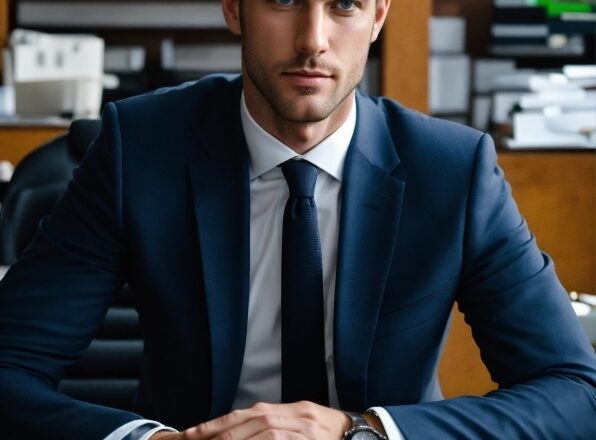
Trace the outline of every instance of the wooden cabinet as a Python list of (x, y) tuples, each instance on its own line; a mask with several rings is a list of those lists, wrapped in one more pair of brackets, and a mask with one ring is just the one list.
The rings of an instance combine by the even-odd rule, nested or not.
[(46, 141), (66, 132), (68, 126), (46, 126), (30, 124), (31, 125), (14, 125), (0, 124), (0, 160), (6, 160), (15, 165), (29, 152)]
[(499, 150), (498, 159), (512, 188), (513, 195), (521, 212), (535, 236), (539, 247), (553, 258), (558, 275), (566, 289), (596, 294), (596, 150), (524, 151)]

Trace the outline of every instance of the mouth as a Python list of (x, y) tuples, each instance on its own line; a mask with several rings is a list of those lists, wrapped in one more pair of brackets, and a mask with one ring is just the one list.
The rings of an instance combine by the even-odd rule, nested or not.
[(303, 70), (291, 70), (283, 72), (283, 75), (294, 76), (298, 76), (310, 78), (331, 78), (332, 76), (331, 74), (323, 71)]
[(314, 88), (318, 87), (322, 85), (327, 81), (332, 79), (333, 75), (327, 72), (323, 71), (307, 70), (302, 69), (300, 70), (291, 70), (282, 72), (282, 76), (286, 77), (292, 84), (301, 87), (307, 87)]

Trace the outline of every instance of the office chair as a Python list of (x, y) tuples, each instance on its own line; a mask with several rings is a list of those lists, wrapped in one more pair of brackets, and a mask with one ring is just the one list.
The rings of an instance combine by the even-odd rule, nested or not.
[(0, 265), (11, 265), (16, 261), (20, 252), (28, 245), (37, 229), (38, 221), (51, 211), (58, 198), (66, 188), (74, 168), (82, 158), (87, 147), (98, 134), (100, 126), (99, 120), (77, 120), (72, 123), (68, 133), (57, 137), (40, 146), (27, 155), (16, 167), (12, 177), (3, 191), (0, 214)]
[[(10, 265), (17, 261), (19, 255), (28, 245), (36, 232), (39, 221), (52, 210), (58, 199), (66, 188), (74, 169), (83, 157), (88, 146), (99, 134), (100, 120), (75, 120), (71, 125), (68, 132), (42, 145), (27, 155), (17, 166), (12, 177), (5, 190), (0, 211), (0, 265)], [(66, 369), (65, 378), (59, 383), (59, 389), (66, 394), (78, 399), (125, 410), (132, 409), (138, 383), (143, 346), (132, 294), (126, 285), (115, 299), (97, 335), (79, 361)]]

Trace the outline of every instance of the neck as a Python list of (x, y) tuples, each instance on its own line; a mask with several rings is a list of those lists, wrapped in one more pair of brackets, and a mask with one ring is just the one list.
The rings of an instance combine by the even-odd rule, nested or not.
[(354, 99), (354, 91), (344, 99), (336, 109), (325, 119), (314, 122), (300, 122), (287, 120), (273, 110), (263, 96), (253, 88), (245, 87), (244, 92), (247, 109), (257, 124), (274, 137), (300, 155), (305, 154), (337, 130), (347, 119), (351, 111)]

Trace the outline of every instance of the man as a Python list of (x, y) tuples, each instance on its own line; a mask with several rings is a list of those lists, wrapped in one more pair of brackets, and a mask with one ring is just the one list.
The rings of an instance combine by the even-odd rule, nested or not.
[[(43, 221), (35, 240), (3, 280), (0, 293), (0, 424), (3, 438), (134, 439), (382, 439), (443, 439), (594, 438), (596, 365), (594, 354), (577, 322), (548, 257), (541, 254), (515, 206), (495, 160), (494, 146), (485, 134), (411, 112), (390, 101), (363, 97), (354, 91), (364, 70), (369, 44), (377, 38), (391, 0), (221, 0), (230, 31), (243, 37), (243, 74), (241, 78), (212, 77), (189, 86), (110, 104), (103, 114), (103, 129), (52, 215)], [(74, 361), (90, 341), (116, 291), (126, 281), (136, 293), (145, 345), (139, 393), (134, 413), (81, 403), (54, 391), (64, 366)], [(436, 365), (446, 324), (455, 299), (471, 325), (485, 361), (501, 389), (484, 397), (464, 397), (442, 401), (436, 378)]]

